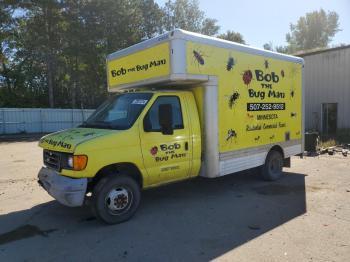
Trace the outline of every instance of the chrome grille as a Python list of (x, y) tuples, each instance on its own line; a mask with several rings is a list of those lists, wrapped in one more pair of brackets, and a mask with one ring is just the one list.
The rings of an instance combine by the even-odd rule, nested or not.
[(48, 167), (52, 168), (56, 170), (60, 171), (61, 153), (53, 151), (48, 150), (44, 150), (43, 155), (44, 164)]

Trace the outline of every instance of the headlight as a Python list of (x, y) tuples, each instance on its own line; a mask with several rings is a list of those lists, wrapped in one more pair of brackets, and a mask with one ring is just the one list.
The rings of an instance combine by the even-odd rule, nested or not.
[(74, 163), (73, 158), (73, 157), (71, 154), (69, 157), (68, 155), (67, 163), (68, 167), (73, 168)]
[(87, 164), (88, 158), (86, 155), (69, 155), (67, 159), (67, 166), (68, 168), (74, 170), (79, 171), (84, 170)]

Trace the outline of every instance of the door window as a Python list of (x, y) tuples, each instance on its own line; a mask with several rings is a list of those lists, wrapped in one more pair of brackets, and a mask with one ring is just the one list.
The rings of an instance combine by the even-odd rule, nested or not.
[(173, 124), (173, 128), (174, 130), (179, 129), (184, 129), (183, 120), (181, 109), (181, 105), (178, 97), (176, 96), (160, 96), (162, 97), (158, 97), (148, 112), (144, 119), (144, 131), (147, 132), (161, 132), (161, 127), (159, 121), (159, 105), (166, 104), (170, 104), (172, 108)]

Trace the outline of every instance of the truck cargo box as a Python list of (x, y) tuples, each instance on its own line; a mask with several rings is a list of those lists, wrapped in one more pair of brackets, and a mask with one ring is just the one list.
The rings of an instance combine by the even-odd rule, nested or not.
[(203, 162), (201, 176), (216, 177), (258, 166), (263, 165), (267, 155), (271, 148), (276, 147), (282, 151), (284, 159), (303, 152), (303, 139), (304, 127), (302, 75), (303, 71), (303, 59), (291, 56), (254, 48), (236, 43), (181, 30), (175, 30), (117, 52), (110, 54), (107, 59), (108, 91), (113, 92), (148, 87), (169, 89), (184, 88), (192, 91), (196, 99), (202, 130), (202, 155)]

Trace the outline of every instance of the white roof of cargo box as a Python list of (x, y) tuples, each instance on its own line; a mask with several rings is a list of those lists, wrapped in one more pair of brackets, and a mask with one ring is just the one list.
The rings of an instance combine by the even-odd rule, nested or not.
[(135, 52), (148, 48), (160, 43), (169, 41), (175, 39), (181, 39), (214, 46), (224, 48), (228, 48), (247, 53), (257, 55), (288, 61), (295, 63), (305, 64), (303, 58), (283, 54), (270, 51), (241, 44), (221, 39), (187, 31), (180, 29), (175, 29), (175, 30), (165, 33), (159, 36), (139, 43), (124, 49), (112, 53), (107, 56), (107, 60), (111, 60), (117, 58), (128, 55)]

